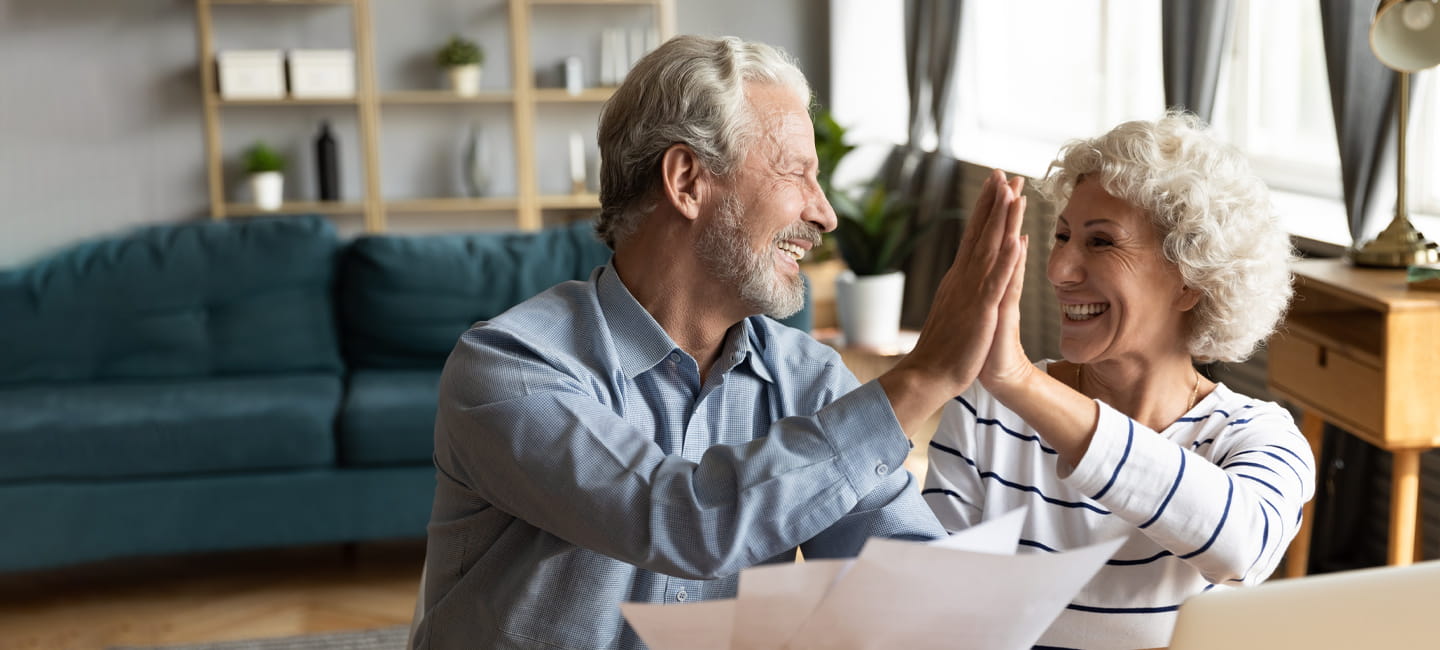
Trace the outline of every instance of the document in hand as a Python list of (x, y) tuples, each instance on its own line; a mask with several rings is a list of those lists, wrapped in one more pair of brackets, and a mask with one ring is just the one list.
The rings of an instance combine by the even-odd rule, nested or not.
[(741, 572), (738, 598), (680, 605), (625, 603), (620, 608), (632, 627), (653, 650), (752, 650), (794, 648), (1030, 648), (1066, 605), (1124, 542), (1118, 539), (1062, 553), (1014, 555), (1025, 512), (1020, 509), (942, 540), (928, 543), (870, 539), (855, 560), (808, 560), (802, 563), (759, 567)]

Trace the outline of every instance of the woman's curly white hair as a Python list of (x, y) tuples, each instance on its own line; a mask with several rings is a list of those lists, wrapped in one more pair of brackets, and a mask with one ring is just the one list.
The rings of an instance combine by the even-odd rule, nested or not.
[(1145, 210), (1160, 235), (1164, 258), (1177, 266), (1185, 284), (1203, 294), (1194, 310), (1188, 348), (1196, 360), (1243, 361), (1273, 332), (1287, 308), (1293, 292), (1289, 264), (1294, 255), (1287, 233), (1280, 225), (1266, 188), (1240, 152), (1216, 139), (1194, 115), (1173, 110), (1157, 121), (1126, 121), (1100, 137), (1067, 143), (1052, 163), (1039, 190), (1058, 205), (1065, 204), (1078, 181), (1095, 179), (1108, 194)]

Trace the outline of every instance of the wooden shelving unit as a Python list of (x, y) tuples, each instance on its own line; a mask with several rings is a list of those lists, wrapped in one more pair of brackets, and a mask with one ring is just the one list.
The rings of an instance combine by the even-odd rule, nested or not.
[[(513, 88), (508, 91), (489, 91), (467, 98), (442, 90), (408, 90), (378, 91), (374, 71), (374, 35), (369, 0), (196, 0), (197, 43), (201, 74), (208, 184), (212, 215), (216, 219), (267, 214), (253, 205), (226, 202), (220, 109), (236, 107), (353, 106), (357, 112), (364, 191), (360, 202), (297, 201), (284, 203), (278, 213), (308, 212), (329, 215), (362, 214), (366, 232), (386, 231), (390, 213), (514, 213), (517, 229), (534, 230), (541, 228), (543, 210), (585, 210), (598, 208), (599, 200), (596, 194), (541, 195), (538, 188), (535, 141), (537, 106), (544, 104), (604, 103), (614, 92), (614, 88), (588, 88), (574, 96), (561, 89), (535, 87), (530, 37), (533, 6), (650, 6), (655, 27), (663, 40), (674, 34), (674, 0), (509, 0), (509, 24)], [(218, 95), (211, 7), (215, 5), (333, 5), (351, 8), (356, 67), (356, 97), (344, 99), (298, 99), (224, 100)], [(512, 197), (445, 197), (387, 200), (382, 196), (380, 179), (381, 139), (379, 128), (383, 106), (424, 105), (459, 108), (469, 105), (508, 104), (512, 105), (517, 193)]]

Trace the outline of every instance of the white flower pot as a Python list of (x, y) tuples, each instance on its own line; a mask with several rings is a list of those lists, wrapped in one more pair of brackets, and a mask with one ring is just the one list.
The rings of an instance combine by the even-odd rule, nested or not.
[(250, 179), (250, 184), (254, 202), (259, 209), (266, 211), (274, 211), (279, 209), (283, 202), (283, 184), (284, 178), (281, 172), (274, 171), (251, 174)]
[(898, 343), (905, 276), (902, 271), (870, 276), (857, 276), (847, 269), (836, 277), (836, 305), (839, 323), (847, 345), (887, 349), (895, 347)]
[(476, 64), (453, 66), (448, 67), (447, 70), (450, 86), (455, 93), (462, 96), (475, 96), (479, 94), (482, 70), (480, 65)]

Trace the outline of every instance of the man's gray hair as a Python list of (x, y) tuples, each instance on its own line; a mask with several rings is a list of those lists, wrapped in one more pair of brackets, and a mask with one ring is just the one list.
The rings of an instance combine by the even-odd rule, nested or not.
[(640, 221), (656, 207), (662, 156), (671, 145), (683, 144), (693, 150), (708, 173), (724, 179), (739, 165), (755, 134), (755, 122), (746, 93), (746, 83), (777, 84), (794, 90), (807, 104), (811, 98), (809, 86), (793, 59), (777, 48), (732, 37), (713, 38), (685, 35), (672, 38), (640, 60), (602, 109), (598, 134), (601, 157), (601, 211), (596, 224), (597, 236), (611, 247), (634, 231)]

